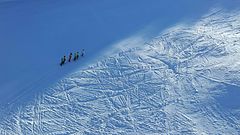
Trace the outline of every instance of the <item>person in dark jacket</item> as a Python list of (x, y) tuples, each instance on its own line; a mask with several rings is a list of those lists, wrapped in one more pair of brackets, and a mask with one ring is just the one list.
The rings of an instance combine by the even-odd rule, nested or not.
[(79, 52), (76, 52), (74, 55), (74, 61), (76, 61), (79, 57)]
[(65, 55), (62, 59), (61, 57), (61, 61), (60, 66), (64, 65), (66, 60), (66, 56)]
[(72, 53), (70, 53), (68, 61), (71, 62), (72, 57)]
[(85, 53), (85, 50), (83, 48), (81, 52), (81, 57), (84, 57)]

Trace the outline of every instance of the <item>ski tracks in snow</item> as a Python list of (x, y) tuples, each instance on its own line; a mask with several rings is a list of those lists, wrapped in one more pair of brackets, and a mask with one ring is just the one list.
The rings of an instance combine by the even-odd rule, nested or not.
[[(240, 88), (240, 82), (239, 65), (240, 43), (234, 41), (240, 41), (239, 28), (240, 21), (237, 13), (221, 14), (217, 13), (206, 17), (192, 27), (172, 29), (161, 36), (154, 39), (144, 47), (134, 48), (127, 51), (121, 52), (116, 56), (105, 59), (88, 68), (75, 73), (60, 81), (43, 94), (38, 96), (35, 102), (20, 108), (7, 116), (0, 122), (0, 133), (8, 135), (19, 134), (50, 134), (54, 135), (61, 134), (167, 134), (240, 134), (240, 118), (240, 114), (234, 116), (231, 110), (222, 108), (215, 98), (216, 95), (221, 95), (224, 90), (221, 86), (227, 85), (234, 85)], [(226, 19), (222, 21), (223, 16)]]

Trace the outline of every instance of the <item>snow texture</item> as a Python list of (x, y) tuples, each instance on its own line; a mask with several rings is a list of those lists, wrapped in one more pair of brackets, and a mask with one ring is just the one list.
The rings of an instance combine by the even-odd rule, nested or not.
[(200, 134), (222, 134), (233, 135), (240, 134), (240, 101), (234, 97), (240, 97), (240, 12), (236, 12), (226, 13), (220, 10), (215, 10), (204, 16), (198, 22), (191, 26), (179, 25), (167, 30), (144, 46), (122, 51), (117, 55), (105, 59), (88, 67), (70, 75), (46, 90), (37, 96), (36, 100), (7, 113), (1, 118), (0, 127), (0, 134), (9, 135), (18, 135), (44, 134), (55, 135), (70, 134), (74, 135), (83, 134), (95, 135), (104, 134), (171, 134), (175, 135)]

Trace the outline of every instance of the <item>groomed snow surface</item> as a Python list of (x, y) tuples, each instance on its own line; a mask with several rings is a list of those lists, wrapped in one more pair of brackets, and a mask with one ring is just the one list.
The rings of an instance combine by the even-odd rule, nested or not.
[(235, 135), (240, 134), (240, 37), (240, 12), (225, 13), (220, 10), (215, 10), (209, 14), (205, 15), (196, 23), (190, 26), (179, 25), (167, 30), (144, 46), (122, 51), (117, 55), (110, 57), (72, 74), (62, 80), (41, 94), (37, 95), (36, 101), (31, 101), (27, 104), (15, 109), (1, 117), (0, 128), (0, 134), (9, 135), (29, 135), (34, 134), (38, 135), (43, 134), (56, 135), (71, 134), (75, 135), (82, 134), (96, 135), (105, 134), (169, 134), (173, 135), (212, 134)]

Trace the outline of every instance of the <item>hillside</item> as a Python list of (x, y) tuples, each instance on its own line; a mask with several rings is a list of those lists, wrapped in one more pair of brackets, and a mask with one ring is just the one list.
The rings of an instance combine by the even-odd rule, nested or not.
[(240, 96), (240, 31), (240, 17), (239, 12), (225, 12), (220, 10), (216, 10), (204, 16), (200, 20), (191, 26), (179, 25), (167, 30), (144, 46), (134, 48), (120, 52), (116, 55), (107, 58), (86, 68), (73, 73), (46, 90), (43, 94), (38, 95), (36, 99), (10, 113), (6, 114), (0, 123), (0, 133), (12, 135), (17, 134), (125, 134), (215, 134), (240, 134), (240, 106), (238, 97)]

